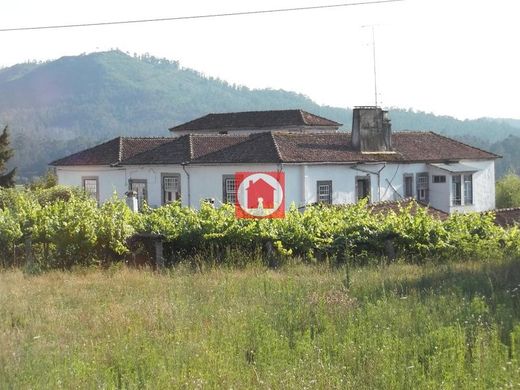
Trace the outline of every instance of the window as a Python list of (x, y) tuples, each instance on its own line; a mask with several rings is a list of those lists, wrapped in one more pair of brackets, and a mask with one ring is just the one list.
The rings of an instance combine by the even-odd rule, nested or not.
[(162, 203), (165, 204), (173, 202), (181, 199), (180, 176), (179, 174), (162, 174)]
[(472, 174), (467, 174), (465, 175), (464, 176), (464, 203), (465, 205), (469, 205), (473, 204), (473, 193), (472, 178)]
[(367, 197), (370, 202), (370, 177), (368, 176), (359, 176), (357, 177), (356, 178), (356, 202)]
[(461, 193), (461, 176), (459, 175), (454, 175), (456, 176), (452, 176), (452, 205), (461, 205), (462, 194)]
[(425, 202), (429, 202), (429, 178), (428, 173), (418, 173), (416, 177), (417, 187), (417, 199), (420, 201)]
[(144, 203), (145, 202), (147, 202), (147, 181), (143, 179), (130, 179), (129, 182), (129, 189), (132, 191), (136, 192), (137, 196), (138, 205), (138, 209), (141, 210)]
[(331, 204), (332, 202), (332, 181), (328, 180), (330, 181), (317, 181), (317, 201), (321, 203), (326, 203)]
[(236, 202), (236, 185), (235, 176), (233, 175), (223, 175), (223, 196), (222, 200), (224, 203), (228, 203), (235, 204)]
[(82, 180), (83, 185), (83, 189), (95, 199), (99, 202), (99, 188), (98, 181), (99, 183), (98, 177), (83, 177)]
[(433, 178), (433, 183), (446, 183), (446, 176), (444, 175), (435, 175), (431, 178)]
[(413, 174), (404, 174), (404, 179), (403, 177), (404, 185), (404, 197), (407, 198), (413, 197)]
[[(453, 206), (464, 205), (473, 205), (473, 187), (472, 174), (465, 174), (463, 175), (456, 175), (452, 176), (452, 187), (451, 202)], [(462, 198), (465, 201), (462, 204)]]

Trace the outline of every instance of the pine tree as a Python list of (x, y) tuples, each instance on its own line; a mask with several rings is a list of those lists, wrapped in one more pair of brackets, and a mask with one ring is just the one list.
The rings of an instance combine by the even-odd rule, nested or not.
[(9, 137), (8, 128), (6, 125), (0, 137), (0, 187), (14, 187), (14, 177), (16, 169), (15, 167), (10, 171), (4, 174), (2, 174), (6, 168), (7, 161), (11, 158), (13, 154), (13, 150), (9, 146)]

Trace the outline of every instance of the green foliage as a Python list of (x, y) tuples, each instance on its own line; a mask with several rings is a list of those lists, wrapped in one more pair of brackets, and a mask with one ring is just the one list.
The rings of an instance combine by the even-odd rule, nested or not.
[(496, 204), (497, 208), (503, 208), (520, 207), (520, 177), (511, 172), (496, 182)]
[(454, 214), (444, 222), (431, 217), (424, 208), (412, 205), (396, 213), (392, 212), (385, 215), (371, 213), (364, 202), (343, 207), (312, 206), (301, 212), (292, 206), (284, 219), (235, 219), (233, 207), (226, 205), (216, 210), (208, 204), (203, 204), (200, 211), (184, 208), (178, 203), (147, 211), (141, 217), (136, 228), (141, 233), (163, 234), (172, 249), (171, 254), (174, 258), (176, 252), (181, 258), (185, 253), (202, 252), (221, 253), (229, 247), (238, 247), (247, 252), (254, 252), (255, 248), (264, 248), (270, 242), (281, 258), (294, 256), (309, 260), (336, 259), (339, 263), (347, 261), (361, 264), (370, 259), (387, 256), (390, 245), (398, 257), (415, 262), (437, 259), (457, 258), (461, 259), (478, 258), (485, 259), (503, 255), (504, 251), (514, 252), (520, 243), (516, 229), (505, 230), (495, 225), (492, 214)]
[(6, 124), (3, 130), (2, 134), (0, 136), (0, 187), (13, 187), (15, 183), (14, 182), (15, 168), (11, 169), (9, 172), (5, 172), (7, 163), (9, 159), (13, 156), (13, 150), (10, 146), (8, 128)]
[[(202, 203), (199, 210), (183, 207), (178, 201), (155, 209), (145, 208), (142, 213), (132, 213), (122, 200), (115, 198), (99, 207), (95, 201), (82, 191), (59, 186), (50, 188), (32, 191), (9, 189), (0, 191), (0, 209), (4, 223), (0, 231), (0, 240), (6, 248), (22, 247), (22, 237), (31, 238), (37, 260), (43, 268), (66, 268), (75, 265), (108, 264), (128, 252), (127, 239), (135, 233), (164, 235), (166, 244), (165, 255), (169, 264), (191, 257), (199, 267), (201, 263), (230, 262), (235, 264), (241, 255), (256, 259), (262, 256), (267, 263), (273, 266), (281, 265), (291, 257), (311, 261), (328, 261), (338, 264), (365, 264), (385, 258), (392, 260), (396, 258), (416, 263), (432, 260), (467, 259), (488, 259), (520, 254), (520, 232), (515, 228), (506, 230), (494, 224), (494, 214), (453, 214), (445, 222), (431, 217), (426, 209), (413, 204), (406, 208), (384, 214), (373, 213), (365, 202), (346, 206), (317, 205), (308, 207), (302, 212), (293, 206), (288, 210), (284, 219), (235, 219), (234, 206), (226, 205), (216, 209), (208, 203)], [(9, 252), (4, 254), (4, 264), (9, 262)]]
[(18, 242), (22, 236), (22, 231), (17, 219), (15, 215), (8, 209), (0, 209), (0, 264), (3, 264), (5, 266), (10, 265), (7, 260), (10, 256), (9, 249), (13, 247), (14, 243)]
[(4, 265), (12, 265), (15, 258), (21, 256), (25, 249), (26, 239), (30, 239), (32, 253), (37, 263), (42, 269), (51, 268), (69, 268), (75, 265), (84, 265), (104, 264), (119, 260), (121, 255), (127, 252), (126, 240), (133, 232), (133, 215), (123, 201), (115, 199), (98, 208), (97, 202), (81, 191), (59, 186), (48, 189), (42, 189), (34, 191), (9, 189), (0, 191), (0, 242), (3, 248), (2, 259)]
[(496, 176), (500, 178), (502, 176), (512, 172), (513, 173), (520, 174), (520, 155), (517, 150), (520, 150), (520, 136), (516, 133), (515, 133), (490, 145), (488, 149), (503, 157), (496, 161)]
[(58, 181), (56, 173), (52, 170), (49, 169), (45, 174), (45, 175), (39, 178), (34, 180), (29, 184), (29, 188), (32, 190), (45, 189), (51, 188), (57, 185)]

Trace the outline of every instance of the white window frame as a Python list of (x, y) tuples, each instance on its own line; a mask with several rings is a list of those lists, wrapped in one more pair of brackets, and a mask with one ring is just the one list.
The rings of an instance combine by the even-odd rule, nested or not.
[[(474, 201), (473, 196), (473, 174), (469, 173), (468, 174), (464, 174), (462, 180), (463, 184), (464, 198), (464, 204), (467, 205), (472, 205)], [(467, 185), (469, 182), (469, 191)], [(469, 196), (468, 195), (469, 192)]]
[[(182, 195), (181, 190), (181, 178), (180, 174), (176, 173), (161, 173), (161, 188), (162, 198), (161, 200), (163, 205), (179, 200), (180, 200)], [(166, 189), (165, 181), (168, 179), (173, 179), (174, 182), (172, 190)], [(171, 193), (171, 199), (168, 199), (167, 193)], [(176, 182), (176, 188), (175, 188), (175, 180)]]
[(222, 176), (222, 202), (225, 203), (236, 204), (236, 190), (237, 192), (235, 175), (227, 174)]
[(422, 201), (420, 202), (428, 203), (429, 201), (429, 176), (428, 172), (422, 172), (416, 174), (417, 200)]
[[(414, 196), (414, 180), (413, 173), (407, 173), (403, 174), (403, 197), (406, 198), (413, 198)], [(411, 181), (411, 184), (409, 188), (407, 188), (407, 179)], [(409, 189), (411, 191), (406, 191)]]
[[(367, 198), (369, 203), (371, 202), (371, 177), (368, 175), (364, 176), (356, 176), (355, 179), (355, 188), (356, 202), (358, 202), (362, 199)], [(360, 197), (359, 194), (359, 182), (362, 181), (367, 183), (367, 185), (366, 189), (367, 189), (365, 197)]]
[[(93, 197), (99, 204), (99, 177), (97, 176), (85, 176), (81, 178), (82, 182), (82, 186), (83, 190)], [(87, 186), (87, 181), (95, 181), (95, 188), (96, 188), (95, 192), (92, 192)]]
[[(463, 173), (456, 175), (452, 175), (451, 194), (451, 206), (462, 206), (467, 205), (469, 206), (474, 204), (473, 177), (473, 173)], [(457, 189), (457, 185), (460, 195), (460, 199), (455, 196)]]
[[(136, 192), (136, 194), (138, 202), (138, 209), (141, 210), (145, 202), (148, 203), (148, 189), (147, 180), (145, 179), (129, 179), (129, 190), (132, 191)], [(141, 195), (138, 191), (134, 190), (133, 187), (134, 184), (144, 184), (144, 189)]]
[(446, 175), (432, 175), (432, 183), (438, 184), (445, 183), (446, 183)]
[(333, 194), (332, 185), (332, 181), (330, 180), (319, 180), (321, 181), (317, 181), (317, 202), (320, 203), (332, 204), (332, 192)]
[(463, 200), (462, 179), (461, 175), (452, 175), (451, 186), (451, 205), (454, 206), (459, 206), (463, 205), (462, 200)]

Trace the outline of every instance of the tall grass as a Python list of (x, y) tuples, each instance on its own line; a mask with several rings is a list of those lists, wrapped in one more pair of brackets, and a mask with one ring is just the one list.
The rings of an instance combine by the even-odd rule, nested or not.
[(345, 269), (331, 269), (324, 266), (292, 265), (273, 272), (258, 265), (239, 270), (213, 268), (198, 272), (181, 266), (161, 274), (117, 267), (104, 271), (87, 269), (30, 276), (16, 270), (0, 272), (0, 388), (374, 388), (382, 389), (421, 388), (520, 388), (520, 262), (511, 260), (484, 264), (468, 262), (423, 266), (399, 264), (351, 269), (348, 282)]

